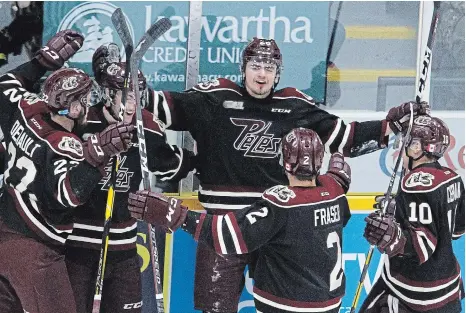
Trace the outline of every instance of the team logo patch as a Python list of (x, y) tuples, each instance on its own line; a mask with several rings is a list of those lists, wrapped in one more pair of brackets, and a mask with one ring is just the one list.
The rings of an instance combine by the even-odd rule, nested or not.
[(78, 83), (77, 78), (76, 76), (71, 76), (73, 77), (65, 78), (62, 84), (61, 88), (65, 90), (72, 90), (77, 88), (78, 87)]
[(76, 154), (79, 156), (83, 156), (83, 148), (81, 142), (80, 143), (76, 138), (64, 136), (66, 137), (63, 137), (57, 147), (63, 151), (68, 151)]
[(295, 198), (296, 194), (286, 186), (278, 185), (280, 186), (276, 186), (269, 189), (264, 192), (268, 195), (271, 195), (278, 199), (279, 201), (283, 202), (287, 202), (291, 199)]
[[(109, 66), (108, 65), (107, 72), (108, 74), (113, 76), (117, 75), (118, 72), (121, 71), (121, 67), (114, 63)], [(124, 75), (124, 73), (121, 74)]]
[(424, 187), (432, 186), (433, 181), (435, 177), (431, 174), (420, 171), (412, 174), (408, 177), (405, 183), (405, 187), (425, 186)]
[(218, 79), (214, 79), (210, 81), (201, 82), (203, 83), (198, 84), (198, 87), (203, 90), (206, 90), (212, 87), (215, 87), (220, 85), (220, 81), (219, 83)]

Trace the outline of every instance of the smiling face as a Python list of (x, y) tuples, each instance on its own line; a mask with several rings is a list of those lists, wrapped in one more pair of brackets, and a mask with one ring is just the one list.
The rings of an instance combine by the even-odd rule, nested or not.
[(259, 99), (266, 98), (270, 93), (274, 85), (277, 72), (277, 65), (272, 62), (259, 62), (256, 60), (251, 60), (247, 62), (245, 69), (245, 87), (247, 91), (251, 96)]

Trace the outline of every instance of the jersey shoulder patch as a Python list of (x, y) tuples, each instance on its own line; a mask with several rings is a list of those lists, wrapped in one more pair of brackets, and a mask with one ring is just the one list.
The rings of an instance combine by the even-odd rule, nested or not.
[(299, 90), (295, 88), (289, 87), (287, 87), (282, 89), (275, 92), (273, 98), (276, 99), (291, 99), (289, 100), (295, 99), (303, 101), (309, 104), (310, 105), (315, 105), (315, 102), (313, 98)]
[(282, 185), (278, 185), (268, 189), (263, 193), (262, 198), (271, 202), (275, 204), (279, 204), (281, 206), (285, 204), (288, 204), (292, 199), (296, 198), (296, 193), (287, 186)]
[(53, 131), (48, 134), (45, 139), (46, 139), (54, 151), (59, 154), (65, 156), (69, 157), (75, 160), (82, 160), (84, 155), (83, 152), (83, 145), (81, 141), (77, 136), (71, 133), (66, 132), (62, 131)]
[(403, 178), (402, 186), (402, 190), (409, 193), (422, 193), (429, 192), (435, 190), (441, 186), (458, 177), (458, 174), (451, 170), (447, 168), (420, 167), (415, 169)]
[(223, 78), (219, 78), (209, 81), (200, 83), (193, 87), (194, 90), (201, 92), (206, 92), (204, 93), (219, 91), (230, 91), (242, 95), (241, 90), (239, 86), (235, 83), (230, 80)]

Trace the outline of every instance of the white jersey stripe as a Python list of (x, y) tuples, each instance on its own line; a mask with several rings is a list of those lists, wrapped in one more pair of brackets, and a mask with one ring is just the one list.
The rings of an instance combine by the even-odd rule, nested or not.
[(460, 273), (451, 280), (452, 281), (447, 282), (444, 284), (432, 287), (430, 287), (422, 286), (422, 287), (410, 285), (402, 282), (398, 280), (392, 276), (389, 270), (390, 265), (389, 264), (389, 258), (385, 258), (385, 267), (387, 276), (386, 276), (389, 281), (394, 284), (399, 286), (400, 287), (411, 291), (418, 292), (435, 292), (444, 289), (448, 287), (452, 284), (456, 282), (457, 282), (460, 277)]
[(223, 236), (223, 227), (222, 229), (223, 216), (221, 215), (219, 215), (217, 221), (217, 229), (218, 241), (221, 249), (221, 253), (223, 254), (227, 254), (227, 251)]
[(330, 147), (333, 142), (337, 136), (340, 130), (342, 123), (342, 121), (339, 117), (336, 122), (336, 124), (334, 130), (329, 138), (325, 144), (325, 150), (328, 152), (330, 152)]
[[(85, 242), (90, 243), (99, 244), (103, 243), (101, 238), (93, 238), (85, 237), (81, 236), (71, 235), (69, 237), (68, 235), (68, 240), (73, 241)], [(136, 235), (133, 237), (128, 239), (114, 240), (109, 240), (109, 245), (121, 245), (135, 243), (137, 239)]]
[[(103, 227), (99, 226), (88, 225), (79, 223), (75, 223), (73, 226), (74, 228), (79, 229), (89, 230), (94, 231), (103, 232)], [(123, 233), (128, 232), (137, 228), (137, 224), (136, 222), (130, 226), (123, 228), (110, 228), (110, 232), (113, 233)]]
[(29, 210), (23, 200), (20, 193), (16, 190), (14, 189), (15, 194), (18, 201), (23, 210), (30, 220), (45, 234), (51, 238), (63, 244), (65, 243), (66, 239), (57, 235), (53, 233), (34, 217)]
[(343, 155), (343, 150), (346, 144), (349, 137), (350, 132), (352, 127), (352, 124), (348, 124), (350, 125), (347, 125), (345, 130), (343, 138), (338, 148), (338, 152), (342, 153)]
[(425, 306), (441, 302), (459, 291), (459, 284), (452, 290), (446, 294), (436, 299), (422, 300), (413, 299), (406, 296), (395, 288), (387, 278), (384, 272), (382, 272), (382, 277), (387, 285), (393, 293), (403, 300), (405, 301), (416, 305)]
[(257, 294), (258, 293), (253, 293), (254, 298), (258, 300), (263, 303), (273, 307), (287, 311), (294, 312), (325, 312), (338, 307), (341, 305), (341, 299), (336, 303), (332, 305), (326, 307), (318, 308), (305, 308), (295, 307), (278, 303), (275, 302), (265, 298)]
[(232, 240), (233, 240), (235, 248), (237, 254), (243, 254), (238, 240), (237, 235), (231, 221), (230, 217), (227, 215), (224, 216), (225, 220), (230, 232)]

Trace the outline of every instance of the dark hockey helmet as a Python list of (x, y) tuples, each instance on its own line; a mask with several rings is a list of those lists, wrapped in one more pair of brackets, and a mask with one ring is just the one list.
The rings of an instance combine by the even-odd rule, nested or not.
[(69, 111), (69, 107), (73, 101), (78, 100), (82, 106), (86, 107), (88, 106), (87, 97), (92, 87), (92, 80), (86, 73), (79, 69), (75, 68), (63, 68), (54, 72), (45, 80), (43, 88), (43, 96), (47, 99), (48, 105), (53, 111), (61, 115), (67, 115)]
[[(114, 90), (123, 90), (124, 86), (124, 81), (126, 62), (117, 62), (113, 63), (108, 63), (103, 66), (99, 71), (99, 75), (95, 76), (98, 84), (103, 87), (108, 88)], [(146, 80), (144, 76), (140, 70), (138, 72), (138, 76), (139, 90), (145, 90), (146, 86)], [(132, 85), (129, 81), (129, 88), (132, 89)]]
[(317, 133), (312, 130), (304, 128), (295, 128), (283, 137), (281, 146), (282, 160), (282, 164), (286, 172), (288, 172), (294, 175), (307, 176), (314, 176), (318, 175), (321, 168), (324, 155), (324, 147)]
[(243, 75), (243, 84), (244, 84), (246, 64), (251, 60), (256, 60), (259, 62), (263, 62), (274, 63), (277, 67), (277, 71), (275, 81), (275, 87), (278, 83), (280, 78), (280, 74), (282, 69), (282, 55), (278, 46), (275, 41), (276, 40), (270, 39), (271, 40), (260, 38), (254, 37), (252, 41), (248, 43), (248, 44), (243, 51), (242, 56), (241, 71)]
[(450, 133), (448, 128), (442, 120), (438, 118), (425, 115), (420, 115), (414, 119), (411, 133), (407, 135), (406, 143), (407, 142), (406, 148), (408, 147), (416, 141), (420, 143), (423, 153), (423, 155), (432, 156), (436, 158), (441, 158), (447, 149), (450, 143)]

